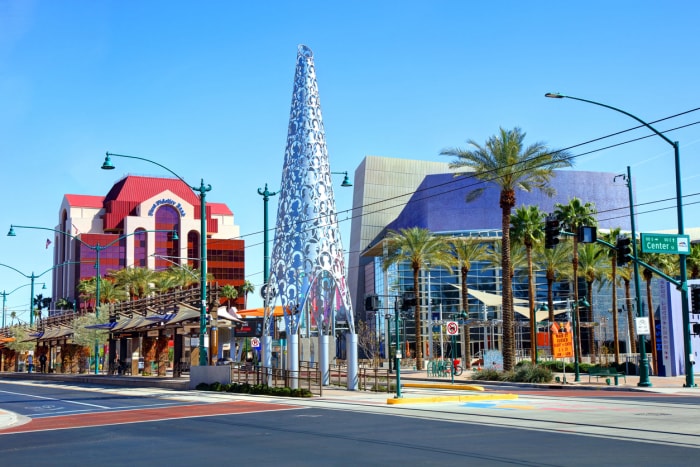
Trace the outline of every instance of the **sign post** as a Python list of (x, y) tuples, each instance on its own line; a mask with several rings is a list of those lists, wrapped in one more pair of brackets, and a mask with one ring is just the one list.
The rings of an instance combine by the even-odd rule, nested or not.
[[(551, 326), (552, 334), (552, 354), (555, 359), (564, 358), (569, 358), (574, 356), (574, 341), (572, 333), (560, 328), (555, 322)], [(566, 364), (563, 365), (564, 370), (563, 383), (566, 383)]]

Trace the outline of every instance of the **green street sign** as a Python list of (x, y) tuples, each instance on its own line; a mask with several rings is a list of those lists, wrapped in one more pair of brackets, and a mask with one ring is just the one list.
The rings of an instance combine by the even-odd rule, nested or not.
[(688, 235), (660, 234), (641, 233), (641, 251), (645, 253), (676, 254), (681, 254), (686, 255), (690, 254), (690, 239)]

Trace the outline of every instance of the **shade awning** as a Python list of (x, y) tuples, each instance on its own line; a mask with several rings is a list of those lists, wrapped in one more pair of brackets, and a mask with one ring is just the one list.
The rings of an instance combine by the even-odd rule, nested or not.
[[(255, 308), (245, 310), (241, 310), (237, 313), (244, 319), (250, 317), (263, 317), (264, 315), (265, 307)], [(284, 310), (282, 306), (275, 306), (272, 314), (276, 317), (280, 317), (284, 316)]]
[[(468, 294), (475, 298), (487, 306), (502, 306), (502, 295), (494, 294), (482, 291), (469, 289)], [(523, 299), (513, 298), (513, 303), (527, 303), (527, 300)]]
[[(520, 306), (514, 305), (514, 311), (519, 314), (528, 318), (530, 318), (530, 314), (529, 307)], [(547, 320), (549, 316), (549, 311), (535, 311), (535, 318), (538, 323), (539, 322)], [(556, 315), (567, 312), (569, 310), (564, 309), (560, 310), (555, 310), (553, 315)]]

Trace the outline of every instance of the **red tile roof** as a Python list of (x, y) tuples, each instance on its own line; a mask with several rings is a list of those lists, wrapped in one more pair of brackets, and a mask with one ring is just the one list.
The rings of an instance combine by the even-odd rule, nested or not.
[(207, 206), (208, 206), (210, 211), (210, 215), (227, 215), (232, 216), (233, 214), (226, 204), (222, 203), (217, 203), (207, 202)]
[(104, 197), (102, 196), (85, 195), (71, 194), (66, 194), (65, 197), (71, 207), (84, 207), (95, 208), (99, 209), (103, 207)]

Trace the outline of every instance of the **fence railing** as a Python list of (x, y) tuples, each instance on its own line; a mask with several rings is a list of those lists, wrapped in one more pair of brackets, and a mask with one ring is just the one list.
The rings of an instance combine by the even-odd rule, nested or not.
[(359, 390), (378, 392), (391, 392), (395, 387), (395, 383), (392, 384), (392, 381), (388, 369), (374, 368), (360, 368), (358, 376), (359, 382), (358, 381)]
[(271, 387), (284, 387), (304, 389), (308, 390), (313, 394), (322, 396), (322, 389), (321, 372), (307, 367), (297, 371), (275, 368), (256, 366), (249, 364), (231, 366), (231, 381), (237, 383), (246, 383), (252, 385), (256, 385), (265, 384)]

